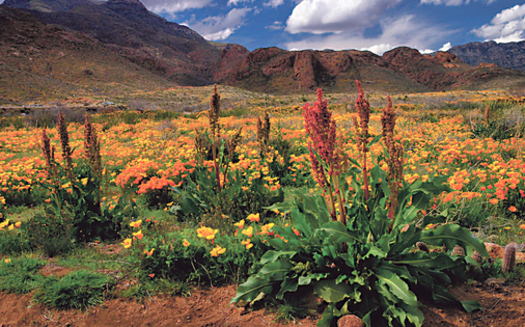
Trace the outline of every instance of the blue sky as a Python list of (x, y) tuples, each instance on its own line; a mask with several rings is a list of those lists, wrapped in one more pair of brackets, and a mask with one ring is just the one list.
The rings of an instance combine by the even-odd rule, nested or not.
[(451, 46), (477, 41), (494, 40), (498, 42), (513, 42), (525, 40), (525, 4), (521, 1), (499, 0), (237, 0), (141, 0), (146, 7), (169, 20), (188, 26), (198, 32), (208, 40), (240, 44), (252, 51), (257, 48), (275, 46), (289, 50), (316, 49), (332, 49), (336, 50), (349, 49), (369, 50), (379, 54), (399, 46), (408, 46), (424, 52), (447, 49)]

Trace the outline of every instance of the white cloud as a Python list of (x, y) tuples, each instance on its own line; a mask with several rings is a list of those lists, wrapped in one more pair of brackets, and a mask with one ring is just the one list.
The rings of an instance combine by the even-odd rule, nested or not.
[(226, 39), (244, 24), (244, 20), (246, 16), (252, 9), (250, 8), (234, 8), (225, 16), (221, 15), (208, 17), (202, 20), (198, 21), (193, 18), (189, 22), (185, 22), (184, 25), (188, 26), (202, 35), (205, 39), (213, 41)]
[(284, 0), (269, 0), (263, 3), (264, 6), (269, 6), (275, 8), (279, 6), (284, 4)]
[[(470, 4), (471, 0), (421, 0), (419, 4), (429, 4), (440, 5), (453, 6), (457, 6), (465, 4)], [(487, 3), (490, 4), (498, 0), (472, 0), (474, 1), (482, 1)]]
[(380, 55), (387, 51), (399, 46), (406, 46), (424, 51), (433, 47), (431, 46), (454, 32), (448, 31), (432, 25), (423, 23), (420, 19), (412, 15), (408, 15), (394, 19), (383, 19), (381, 22), (382, 34), (377, 37), (371, 38), (366, 38), (360, 33), (347, 32), (325, 36), (316, 35), (299, 41), (287, 43), (286, 47), (291, 50), (315, 49), (320, 50), (326, 49), (341, 50), (349, 49), (366, 50), (373, 52)]
[(451, 42), (449, 42), (445, 44), (439, 49), (439, 51), (444, 52), (445, 52), (451, 49), (452, 47)]
[(346, 0), (303, 0), (294, 9), (287, 21), (286, 31), (293, 34), (304, 32), (317, 34), (328, 33), (340, 33), (346, 31), (361, 31), (365, 29), (376, 25), (379, 21), (381, 16), (388, 7), (394, 6), (403, 0), (354, 0), (350, 1)]
[(513, 42), (517, 42), (525, 40), (525, 4), (521, 5), (516, 5), (513, 7), (506, 9), (499, 13), (491, 20), (490, 24), (486, 24), (477, 29), (471, 30), (474, 34), (487, 40), (493, 40), (499, 43)]
[(235, 6), (239, 4), (239, 3), (248, 2), (252, 2), (255, 0), (228, 0), (227, 6), (228, 4), (228, 6), (233, 5)]
[(285, 28), (285, 26), (279, 21), (275, 21), (273, 24), (265, 27), (266, 29), (275, 30), (280, 30)]
[(142, 3), (150, 10), (157, 13), (164, 13), (171, 14), (177, 12), (181, 12), (190, 9), (195, 9), (202, 8), (212, 3), (214, 0), (141, 0)]

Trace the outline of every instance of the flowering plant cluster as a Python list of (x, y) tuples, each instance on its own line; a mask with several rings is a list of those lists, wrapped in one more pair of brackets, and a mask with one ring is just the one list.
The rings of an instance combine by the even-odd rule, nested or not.
[(322, 92), (318, 91), (318, 99), (313, 108), (305, 104), (304, 111), (307, 131), (310, 137), (311, 166), (317, 182), (323, 190), (323, 196), (307, 195), (297, 192), (292, 203), (285, 203), (272, 207), (281, 210), (289, 210), (293, 225), (288, 227), (274, 227), (273, 231), (281, 237), (267, 240), (270, 248), (261, 258), (262, 268), (239, 287), (232, 302), (245, 301), (252, 302), (268, 295), (282, 301), (298, 292), (312, 291), (329, 304), (317, 326), (331, 326), (341, 315), (352, 314), (361, 317), (366, 326), (394, 326), (410, 324), (421, 327), (423, 318), (418, 297), (430, 294), (435, 301), (455, 303), (470, 311), (480, 307), (478, 303), (457, 301), (446, 289), (444, 281), (451, 282), (446, 273), (451, 271), (460, 275), (466, 271), (467, 263), (474, 261), (469, 257), (459, 259), (443, 252), (412, 251), (419, 242), (451, 249), (458, 245), (464, 247), (471, 256), (474, 250), (488, 257), (484, 244), (472, 236), (469, 230), (454, 224), (444, 224), (447, 215), (440, 215), (420, 221), (417, 214), (428, 207), (431, 198), (449, 190), (442, 178), (429, 178), (426, 182), (403, 183), (402, 178), (404, 161), (402, 147), (395, 138), (395, 114), (390, 101), (384, 110), (382, 120), (385, 150), (385, 172), (380, 161), (370, 169), (366, 168), (368, 148), (380, 138), (369, 141), (369, 105), (358, 82), (359, 95), (356, 105), (358, 116), (354, 120), (357, 144), (361, 161), (352, 160), (353, 166), (342, 170), (344, 158), (336, 156), (336, 124), (322, 99)]

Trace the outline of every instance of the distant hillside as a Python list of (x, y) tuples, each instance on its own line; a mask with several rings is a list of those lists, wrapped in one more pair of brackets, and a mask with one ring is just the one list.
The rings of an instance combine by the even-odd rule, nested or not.
[(464, 63), (453, 54), (440, 52), (433, 56), (420, 54), (417, 50), (404, 47), (400, 47), (387, 52), (382, 57), (366, 51), (349, 50), (345, 51), (288, 51), (276, 48), (258, 49), (251, 52), (238, 44), (222, 49), (220, 66), (215, 75), (215, 79), (220, 82), (257, 91), (277, 93), (288, 93), (314, 89), (320, 87), (332, 92), (344, 92), (349, 90), (356, 79), (362, 80), (372, 89), (388, 92), (415, 92), (436, 90), (500, 88), (515, 86), (525, 81), (525, 73), (489, 65), (474, 67)]
[(104, 46), (99, 42), (83, 34), (51, 25), (45, 25), (33, 16), (21, 10), (0, 6), (0, 104), (8, 104), (18, 100), (56, 99), (76, 95), (90, 94), (111, 96), (111, 94), (164, 87), (173, 83), (137, 65)]
[(181, 85), (207, 85), (213, 83), (213, 70), (219, 57), (220, 51), (195, 32), (184, 26), (170, 22), (146, 9), (144, 5), (138, 0), (112, 0), (106, 1), (74, 0), (6, 0), (3, 5), (28, 10), (46, 24), (54, 24), (84, 33), (109, 46), (117, 52), (131, 61), (168, 78)]
[(482, 63), (491, 63), (502, 67), (516, 69), (525, 71), (525, 41), (520, 42), (502, 43), (498, 43), (492, 41), (483, 43), (477, 42), (470, 43), (463, 45), (458, 45), (451, 48), (448, 52), (455, 54), (463, 61), (471, 65), (477, 66)]

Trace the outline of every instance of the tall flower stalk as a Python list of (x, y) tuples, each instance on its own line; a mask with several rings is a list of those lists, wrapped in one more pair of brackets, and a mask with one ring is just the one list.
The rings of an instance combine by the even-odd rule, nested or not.
[(220, 108), (220, 96), (217, 91), (217, 84), (214, 87), (214, 93), (210, 100), (210, 109), (208, 113), (209, 123), (211, 131), (213, 160), (215, 169), (218, 191), (220, 193), (222, 189), (221, 185), (219, 164), (217, 158), (217, 142), (220, 138), (220, 127), (218, 123)]
[(334, 221), (338, 220), (346, 224), (345, 193), (340, 189), (341, 184), (340, 177), (343, 164), (342, 156), (336, 151), (335, 147), (337, 138), (336, 131), (336, 123), (327, 107), (327, 100), (323, 98), (323, 93), (321, 89), (317, 90), (317, 101), (311, 106), (307, 102), (303, 108), (303, 116), (305, 120), (305, 127), (310, 139), (308, 143), (309, 153), (313, 175), (316, 181), (323, 190), (324, 196), (331, 216)]
[(62, 111), (60, 111), (57, 125), (57, 129), (60, 137), (60, 144), (61, 144), (63, 160), (65, 161), (65, 169), (68, 177), (71, 181), (73, 179), (72, 164), (72, 152), (69, 143), (69, 135), (67, 129), (67, 125)]
[(383, 112), (381, 117), (382, 131), (382, 135), (386, 149), (388, 155), (386, 159), (388, 170), (387, 175), (390, 194), (388, 201), (389, 218), (394, 220), (398, 204), (398, 196), (402, 186), (403, 174), (403, 148), (401, 144), (395, 140), (394, 132), (396, 121), (396, 113), (392, 105), (392, 101), (389, 95), (387, 98), (388, 103), (387, 107), (383, 108)]
[[(100, 143), (98, 140), (96, 132), (89, 119), (89, 117), (86, 113), (85, 117), (84, 142), (85, 153), (84, 156), (87, 160), (92, 170), (99, 180), (100, 182), (102, 179), (102, 163), (100, 151)], [(90, 210), (98, 215), (102, 215), (101, 204), (101, 194), (100, 187), (97, 187), (96, 194), (95, 198), (93, 202), (88, 202), (89, 211)]]
[(356, 131), (358, 148), (361, 153), (362, 161), (362, 167), (364, 183), (365, 200), (368, 201), (369, 197), (369, 184), (368, 180), (367, 159), (367, 152), (369, 151), (368, 147), (369, 129), (368, 125), (370, 117), (370, 105), (368, 101), (365, 97), (364, 92), (361, 85), (361, 82), (356, 80), (356, 83), (358, 91), (358, 98), (356, 101), (356, 105), (355, 107), (358, 114), (359, 121), (354, 116), (353, 120)]

